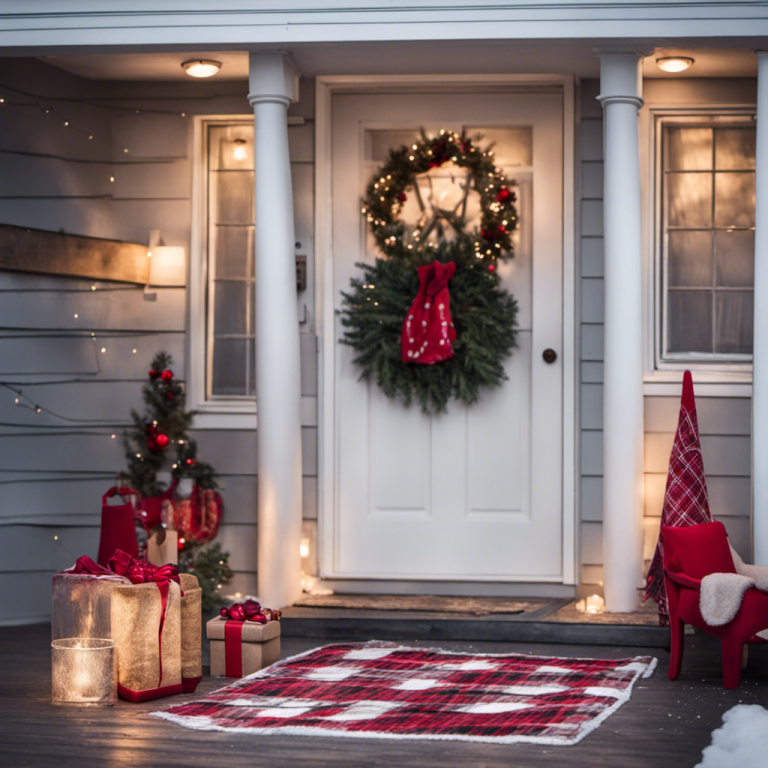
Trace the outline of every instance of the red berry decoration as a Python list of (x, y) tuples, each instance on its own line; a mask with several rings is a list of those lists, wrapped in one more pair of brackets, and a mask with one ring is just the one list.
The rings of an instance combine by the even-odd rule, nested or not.
[(148, 373), (150, 379), (157, 379), (162, 374), (158, 371), (153, 369), (150, 369)]
[(407, 199), (407, 195), (403, 192), (402, 192), (397, 195), (397, 200), (401, 202), (405, 202)]
[(174, 397), (174, 396), (173, 392), (168, 391), (167, 396), (169, 399), (173, 399)]
[(190, 458), (186, 459), (186, 461), (187, 466), (188, 465), (191, 466), (195, 464), (195, 460)]
[(242, 603), (236, 603), (231, 606), (229, 610), (231, 619), (237, 621), (245, 621), (246, 617), (244, 609)]
[(261, 607), (259, 603), (255, 600), (249, 599), (244, 602), (243, 606), (246, 618), (250, 620), (254, 616), (260, 613)]
[(222, 607), (220, 610), (220, 617), (222, 618), (229, 619), (230, 617), (230, 609), (227, 607)]
[(167, 369), (162, 372), (161, 377), (163, 381), (169, 382), (173, 379), (174, 375), (172, 371), (173, 370)]

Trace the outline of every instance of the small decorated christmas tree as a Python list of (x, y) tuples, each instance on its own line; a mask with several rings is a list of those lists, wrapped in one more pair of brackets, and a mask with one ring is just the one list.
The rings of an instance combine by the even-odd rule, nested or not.
[[(203, 590), (203, 610), (209, 610), (224, 602), (218, 598), (221, 587), (229, 583), (233, 575), (228, 563), (229, 553), (222, 550), (220, 544), (209, 543), (216, 535), (221, 508), (214, 467), (197, 459), (197, 443), (187, 435), (194, 413), (186, 410), (185, 389), (173, 374), (171, 355), (159, 351), (152, 360), (147, 382), (141, 390), (145, 409), (143, 414), (131, 409), (132, 429), (122, 435), (128, 469), (120, 475), (120, 483), (140, 492), (145, 511), (150, 502), (160, 496), (169, 499), (178, 481), (189, 477), (194, 483), (193, 500), (176, 500), (174, 521), (179, 534), (179, 570), (196, 574)], [(193, 505), (216, 512), (214, 523), (191, 525)], [(158, 478), (158, 473), (169, 470), (173, 481), (170, 487)], [(148, 522), (145, 514), (142, 521), (144, 534), (159, 521)]]

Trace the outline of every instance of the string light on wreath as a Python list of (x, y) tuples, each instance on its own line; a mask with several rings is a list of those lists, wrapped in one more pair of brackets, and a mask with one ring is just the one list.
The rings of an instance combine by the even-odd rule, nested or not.
[[(473, 191), (479, 195), (481, 218), (479, 230), (466, 234), (471, 238), (477, 258), (492, 260), (509, 257), (513, 251), (512, 234), (517, 226), (516, 196), (511, 183), (494, 164), (492, 151), (478, 151), (474, 140), (463, 133), (442, 129), (437, 136), (430, 137), (423, 133), (420, 142), (390, 152), (388, 160), (368, 185), (361, 209), (365, 216), (377, 245), (386, 256), (395, 256), (403, 247), (417, 255), (437, 246), (432, 237), (447, 225), (457, 232), (464, 231), (468, 195)], [(447, 164), (465, 170), (466, 178), (463, 184), (463, 196), (451, 210), (433, 207), (428, 213), (421, 194), (417, 177)], [(412, 230), (399, 218), (409, 195), (413, 195), (421, 210), (421, 216)]]

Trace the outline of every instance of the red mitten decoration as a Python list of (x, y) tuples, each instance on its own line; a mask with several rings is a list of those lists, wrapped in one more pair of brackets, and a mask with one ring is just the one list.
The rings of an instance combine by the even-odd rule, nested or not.
[(455, 272), (455, 262), (443, 264), (435, 260), (432, 264), (417, 268), (420, 284), (419, 290), (404, 322), (401, 340), (403, 363), (433, 364), (454, 357), (452, 345), (456, 338), (456, 332), (451, 318), (448, 282)]

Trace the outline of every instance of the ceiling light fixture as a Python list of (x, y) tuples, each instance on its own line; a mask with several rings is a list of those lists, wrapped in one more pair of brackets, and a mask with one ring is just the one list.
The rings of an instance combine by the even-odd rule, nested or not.
[(196, 59), (187, 61), (181, 65), (189, 76), (203, 78), (210, 77), (216, 74), (222, 66), (220, 62), (209, 60)]
[(657, 66), (663, 71), (675, 73), (685, 71), (694, 63), (694, 59), (689, 57), (664, 57), (656, 60)]

